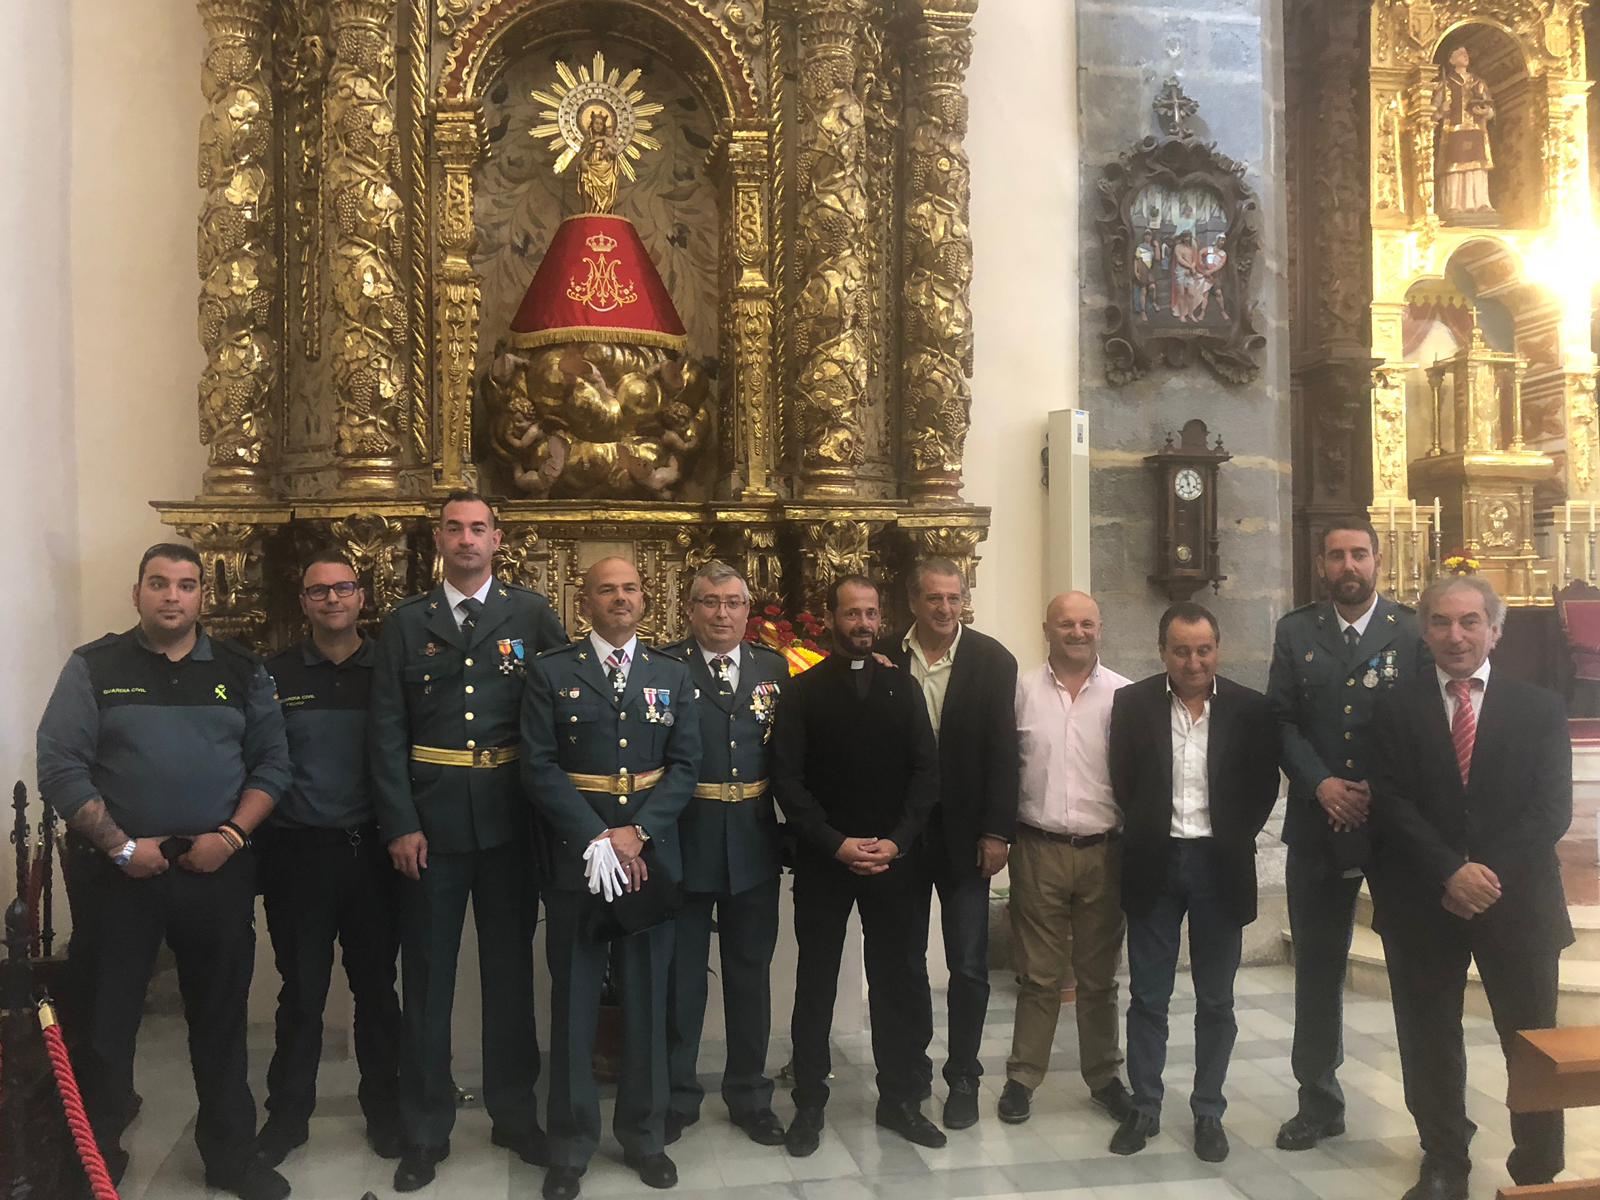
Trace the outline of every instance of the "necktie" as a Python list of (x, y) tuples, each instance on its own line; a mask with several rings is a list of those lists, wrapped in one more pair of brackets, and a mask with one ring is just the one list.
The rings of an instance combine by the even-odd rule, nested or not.
[(1359, 643), (1361, 639), (1361, 634), (1353, 625), (1346, 627), (1344, 634), (1344, 639), (1347, 647), (1354, 649)]
[(615, 650), (604, 659), (607, 675), (616, 699), (620, 700), (626, 687), (626, 678), (622, 669), (628, 661), (628, 656), (625, 650)]
[(1464, 787), (1468, 784), (1476, 734), (1476, 718), (1471, 701), (1471, 691), (1474, 680), (1450, 680), (1446, 686), (1457, 703), (1451, 725), (1451, 735), (1461, 780)]
[(482, 602), (471, 596), (462, 600), (458, 606), (463, 615), (460, 626), (462, 633), (470, 637), (482, 612), (484, 606)]
[(728, 655), (718, 655), (713, 660), (713, 667), (719, 685), (718, 694), (725, 697), (733, 694), (733, 689), (730, 674), (731, 661)]

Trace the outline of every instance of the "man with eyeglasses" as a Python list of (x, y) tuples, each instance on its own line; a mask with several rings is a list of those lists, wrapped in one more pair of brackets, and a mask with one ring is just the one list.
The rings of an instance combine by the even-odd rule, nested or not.
[(744, 640), (751, 601), (746, 581), (730, 565), (714, 561), (701, 568), (691, 581), (688, 608), (691, 636), (663, 650), (688, 664), (697, 694), (703, 756), (694, 798), (679, 819), (686, 903), (677, 918), (668, 1003), (670, 1106), (665, 1123), (668, 1144), (698, 1120), (704, 1091), (695, 1074), (706, 1008), (713, 913), (718, 936), (727, 1047), (721, 1090), (733, 1124), (759, 1145), (782, 1145), (784, 1129), (772, 1109), (773, 1082), (764, 1071), (770, 1031), (770, 966), (778, 935), (781, 868), (778, 825), (768, 781), (768, 748), (782, 688), (788, 679), (787, 661), (773, 650)]
[(477, 931), (482, 992), (483, 1097), (493, 1123), (492, 1141), (538, 1166), (548, 1157), (533, 1092), (541, 1068), (534, 1021), (532, 945), (539, 903), (527, 802), (517, 770), (520, 711), (528, 668), (537, 653), (567, 644), (563, 628), (543, 596), (493, 576), (493, 558), (502, 536), (491, 506), (475, 492), (453, 492), (444, 499), (434, 537), (445, 577), (437, 587), (398, 604), (385, 621), (373, 682), (368, 727), (370, 763), (381, 838), (400, 874), (403, 1023), (399, 1110), (407, 1143), (393, 1180), (396, 1192), (419, 1191), (435, 1178), (437, 1164), (447, 1156), (457, 1105), (451, 1070), (451, 1021), (462, 927), (470, 897)]
[(278, 996), (275, 1050), (267, 1075), (267, 1119), (257, 1138), (259, 1154), (273, 1167), (307, 1139), (316, 1100), (316, 1083), (335, 942), (339, 945), (354, 1004), (354, 1044), (360, 1075), (358, 1094), (370, 1146), (382, 1158), (399, 1158), (402, 1144), (397, 1103), (400, 1008), (395, 989), (398, 936), (396, 876), (379, 835), (367, 774), (365, 732), (375, 650), (357, 626), (365, 596), (350, 561), (334, 549), (314, 555), (303, 570), (300, 603), (310, 635), (268, 661), (284, 718), (293, 769), (293, 781), (256, 840), (268, 929), (282, 985)]

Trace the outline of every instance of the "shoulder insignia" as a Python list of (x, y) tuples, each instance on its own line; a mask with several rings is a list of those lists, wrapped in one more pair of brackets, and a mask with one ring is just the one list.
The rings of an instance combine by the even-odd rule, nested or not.
[(416, 605), (429, 597), (430, 593), (426, 592), (422, 592), (403, 599), (397, 602), (394, 606), (394, 610), (398, 610), (404, 608)]
[(73, 654), (82, 654), (117, 643), (127, 635), (109, 632), (96, 639), (75, 648)]

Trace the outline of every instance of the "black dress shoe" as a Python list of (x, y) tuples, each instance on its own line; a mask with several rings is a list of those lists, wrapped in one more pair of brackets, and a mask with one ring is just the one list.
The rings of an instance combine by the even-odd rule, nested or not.
[(1321, 1120), (1302, 1113), (1298, 1113), (1280, 1126), (1275, 1143), (1278, 1149), (1288, 1151), (1301, 1151), (1313, 1148), (1323, 1139), (1341, 1135), (1346, 1131), (1342, 1116)]
[(547, 1171), (542, 1188), (543, 1200), (574, 1200), (580, 1194), (581, 1178), (584, 1172), (582, 1168), (566, 1166), (552, 1166)]
[(962, 1130), (973, 1126), (978, 1121), (978, 1089), (975, 1079), (960, 1078), (952, 1082), (943, 1110), (942, 1122), (947, 1129)]
[(1114, 1078), (1100, 1088), (1091, 1091), (1090, 1096), (1092, 1101), (1120, 1123), (1133, 1111), (1132, 1098), (1120, 1078)]
[(547, 1166), (549, 1162), (548, 1143), (545, 1131), (536, 1123), (526, 1133), (504, 1130), (496, 1125), (491, 1132), (491, 1142), (496, 1146), (508, 1149), (517, 1154), (526, 1163), (537, 1166)]
[(251, 1157), (240, 1169), (233, 1171), (205, 1171), (205, 1181), (208, 1187), (230, 1193), (244, 1200), (285, 1200), (290, 1194), (290, 1185), (282, 1175), (256, 1157)]
[(658, 1189), (668, 1189), (676, 1186), (678, 1182), (678, 1174), (674, 1162), (663, 1151), (650, 1154), (641, 1154), (625, 1153), (624, 1160), (626, 1165), (635, 1171), (646, 1186)]
[(732, 1123), (741, 1130), (755, 1143), (765, 1146), (776, 1146), (784, 1144), (785, 1131), (777, 1115), (768, 1107), (732, 1119)]
[(1014, 1080), (1007, 1080), (997, 1105), (997, 1114), (1002, 1122), (1010, 1124), (1020, 1124), (1026, 1122), (1031, 1115), (1031, 1099), (1032, 1089)]
[(258, 1134), (256, 1141), (258, 1159), (269, 1167), (276, 1168), (292, 1150), (304, 1144), (308, 1139), (308, 1128), (306, 1124), (282, 1121), (269, 1117)]
[(820, 1107), (801, 1107), (797, 1111), (793, 1120), (784, 1135), (784, 1144), (788, 1154), (795, 1157), (805, 1157), (815, 1152), (819, 1148), (821, 1132), (824, 1126), (824, 1110)]
[(449, 1156), (450, 1147), (448, 1141), (441, 1146), (427, 1147), (407, 1146), (401, 1156), (393, 1178), (393, 1187), (396, 1192), (406, 1193), (419, 1190), (433, 1181), (436, 1175), (436, 1165)]
[(1220, 1117), (1201, 1116), (1194, 1119), (1194, 1148), (1197, 1157), (1203, 1161), (1215, 1163), (1224, 1161), (1228, 1156), (1230, 1147)]
[(698, 1113), (692, 1115), (670, 1110), (665, 1114), (664, 1137), (665, 1144), (671, 1145), (679, 1141), (684, 1130), (698, 1121), (699, 1117)]
[(1109, 1144), (1110, 1152), (1119, 1155), (1132, 1155), (1144, 1149), (1149, 1140), (1159, 1133), (1159, 1120), (1135, 1110), (1129, 1113), (1118, 1127)]
[(1468, 1200), (1467, 1172), (1451, 1170), (1442, 1170), (1431, 1166), (1425, 1161), (1417, 1183), (1404, 1193), (1402, 1200)]
[(947, 1143), (947, 1138), (941, 1130), (923, 1115), (916, 1103), (904, 1101), (888, 1101), (880, 1100), (876, 1108), (875, 1124), (896, 1133), (912, 1143), (929, 1148), (943, 1148)]

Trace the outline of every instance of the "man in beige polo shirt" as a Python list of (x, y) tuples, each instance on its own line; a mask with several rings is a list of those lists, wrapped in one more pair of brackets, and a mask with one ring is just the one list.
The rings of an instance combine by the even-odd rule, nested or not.
[(1112, 796), (1107, 760), (1108, 737), (1113, 694), (1130, 681), (1099, 662), (1101, 615), (1097, 603), (1084, 592), (1067, 592), (1050, 601), (1043, 627), (1048, 649), (1047, 662), (1019, 677), (1015, 710), (1020, 739), (1021, 770), (1015, 841), (1010, 856), (1011, 893), (1009, 908), (1019, 980), (1012, 1050), (997, 1115), (1014, 1125), (1029, 1119), (1032, 1093), (1046, 1076), (1061, 1003), (1062, 975), (1069, 953), (1077, 989), (1076, 1010), (1081, 1070), (1094, 1101), (1120, 1122), (1130, 1109), (1129, 1095), (1118, 1073), (1121, 1062), (1116, 972), (1124, 931), (1120, 897), (1120, 812)]

